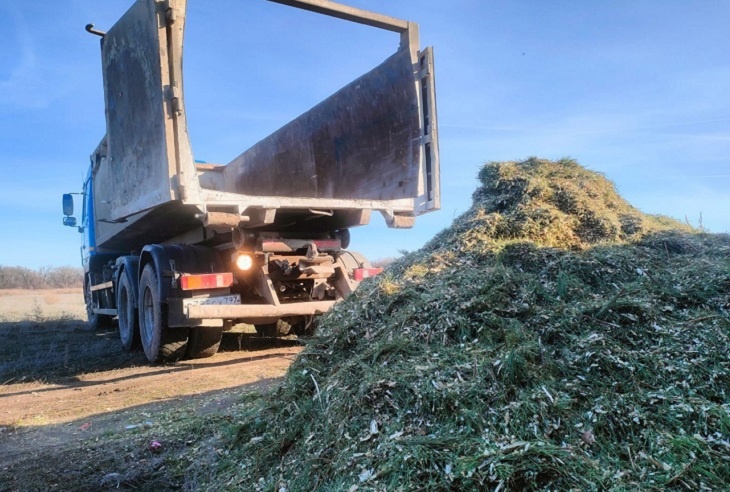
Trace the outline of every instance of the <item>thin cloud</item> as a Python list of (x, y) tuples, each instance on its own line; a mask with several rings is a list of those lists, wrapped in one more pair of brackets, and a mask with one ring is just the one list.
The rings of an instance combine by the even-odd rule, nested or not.
[(0, 81), (0, 105), (13, 107), (21, 109), (46, 109), (55, 98), (54, 87), (52, 81), (56, 79), (51, 74), (43, 72), (48, 70), (48, 66), (38, 58), (34, 40), (29, 27), (16, 5), (12, 4), (5, 9), (12, 21), (16, 36), (19, 63), (10, 71), (9, 77)]
[(664, 180), (682, 180), (701, 179), (705, 179), (730, 178), (730, 174), (707, 174), (705, 175), (685, 175), (663, 176), (654, 176), (653, 179)]
[[(441, 124), (439, 128), (470, 130), (513, 133), (542, 134), (550, 136), (565, 136), (599, 134), (605, 134), (622, 133), (634, 131), (690, 126), (711, 123), (730, 121), (730, 117), (722, 117), (720, 118), (713, 118), (640, 125), (608, 126), (585, 127), (581, 130), (575, 129), (569, 129), (570, 125), (558, 124), (549, 126), (533, 127), (486, 126), (473, 125)], [(723, 136), (715, 136), (711, 138), (726, 139), (729, 137)], [(707, 135), (702, 135), (702, 137), (712, 137)]]

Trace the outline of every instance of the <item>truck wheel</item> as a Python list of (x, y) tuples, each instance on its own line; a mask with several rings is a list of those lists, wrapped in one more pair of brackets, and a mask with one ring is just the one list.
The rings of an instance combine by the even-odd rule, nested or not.
[(117, 303), (118, 317), (119, 333), (122, 344), (126, 350), (130, 350), (138, 346), (140, 342), (139, 327), (138, 319), (133, 300), (134, 295), (130, 280), (126, 272), (123, 272), (120, 279), (117, 292)]
[(293, 323), (291, 325), (292, 332), (296, 335), (300, 337), (312, 336), (315, 331), (317, 323), (317, 317), (313, 316), (306, 316), (299, 318)]
[(193, 327), (190, 331), (187, 347), (186, 358), (205, 358), (210, 357), (216, 354), (219, 348), (222, 339), (223, 327)]
[(283, 320), (280, 320), (274, 323), (260, 324), (254, 325), (258, 335), (264, 337), (280, 337), (289, 335), (292, 327), (290, 324)]
[(87, 282), (84, 286), (84, 294), (88, 323), (91, 329), (96, 330), (107, 328), (111, 323), (112, 318), (106, 315), (102, 315), (94, 312), (94, 306), (92, 293)]
[(148, 264), (144, 268), (140, 281), (139, 321), (141, 341), (146, 357), (151, 362), (180, 360), (185, 354), (188, 337), (188, 329), (182, 328), (170, 329), (167, 325), (166, 313), (163, 312), (159, 289), (159, 280), (152, 265)]

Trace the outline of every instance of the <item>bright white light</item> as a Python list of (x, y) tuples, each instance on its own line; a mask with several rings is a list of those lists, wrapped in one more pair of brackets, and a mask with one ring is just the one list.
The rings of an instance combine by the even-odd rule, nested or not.
[(253, 261), (251, 257), (247, 255), (239, 255), (236, 260), (236, 265), (240, 270), (245, 271), (249, 270), (253, 266)]

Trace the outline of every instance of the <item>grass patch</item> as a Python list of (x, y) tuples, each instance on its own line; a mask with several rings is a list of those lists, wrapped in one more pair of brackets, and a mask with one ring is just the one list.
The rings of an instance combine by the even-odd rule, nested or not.
[(90, 329), (87, 322), (69, 317), (61, 317), (52, 319), (31, 317), (22, 321), (0, 321), (0, 335), (3, 339), (0, 349), (0, 385), (13, 384), (32, 381), (61, 382), (80, 374), (128, 366), (132, 364), (144, 364), (144, 355), (137, 352), (126, 352), (121, 349), (116, 327), (100, 331), (94, 331)]

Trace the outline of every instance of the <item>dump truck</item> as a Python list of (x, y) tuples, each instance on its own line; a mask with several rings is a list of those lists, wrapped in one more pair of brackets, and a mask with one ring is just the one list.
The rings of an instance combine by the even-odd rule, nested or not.
[(309, 333), (313, 320), (354, 291), (362, 280), (377, 273), (365, 257), (350, 249), (350, 228), (368, 225), (373, 211), (380, 213), (390, 228), (411, 228), (417, 216), (440, 208), (438, 133), (432, 48), (419, 49), (418, 24), (324, 0), (272, 0), (268, 1), (398, 33), (400, 43), (385, 61), (223, 165), (200, 163), (194, 159), (188, 129), (183, 88), (182, 54), (187, 0), (137, 0), (106, 33), (88, 25), (86, 30), (101, 37), (101, 55), (107, 132), (92, 154), (81, 194), (82, 212), (79, 220), (74, 215), (74, 193), (63, 194), (64, 224), (80, 231), (86, 305), (90, 323), (97, 326), (117, 320), (123, 348), (132, 349), (140, 344), (150, 362), (212, 356), (218, 350), (223, 332), (240, 323), (252, 324), (264, 336)]

